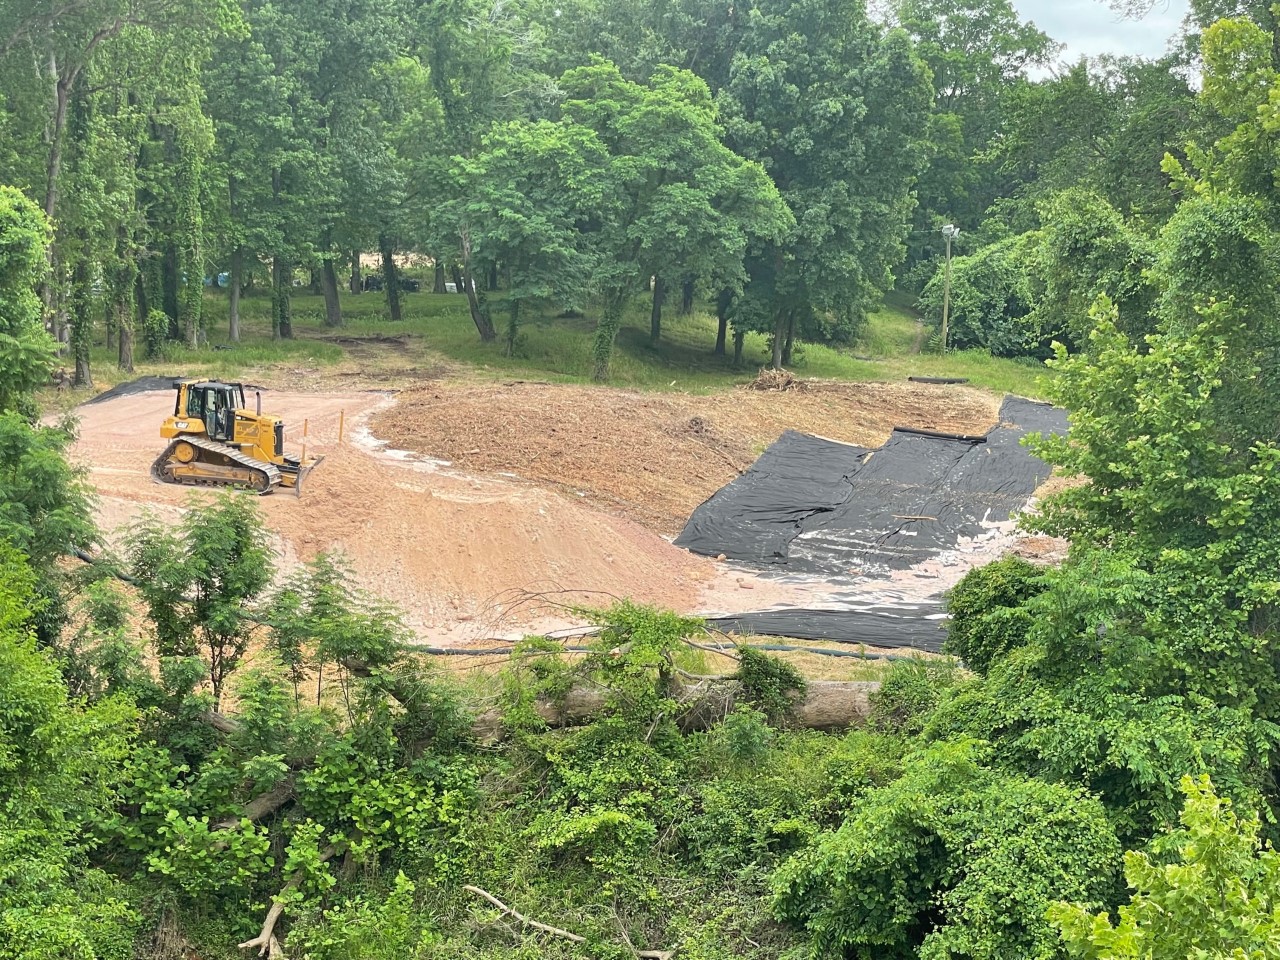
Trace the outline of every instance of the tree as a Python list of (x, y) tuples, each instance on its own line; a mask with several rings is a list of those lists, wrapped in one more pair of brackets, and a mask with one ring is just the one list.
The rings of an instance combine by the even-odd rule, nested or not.
[(126, 960), (133, 955), (133, 939), (141, 917), (128, 901), (128, 893), (113, 877), (85, 862), (94, 845), (94, 828), (112, 815), (135, 731), (136, 711), (124, 700), (108, 700), (90, 707), (72, 701), (50, 654), (37, 650), (28, 623), (39, 603), (34, 574), (14, 547), (0, 540), (0, 816), (0, 955), (36, 959)]
[(1260, 822), (1252, 814), (1238, 819), (1229, 802), (1218, 797), (1208, 777), (1184, 777), (1181, 784), (1185, 802), (1180, 818), (1182, 828), (1159, 838), (1158, 853), (1177, 852), (1173, 863), (1138, 850), (1125, 853), (1125, 878), (1133, 893), (1128, 904), (1119, 905), (1117, 920), (1078, 904), (1059, 902), (1049, 909), (1049, 919), (1060, 929), (1070, 955), (1088, 960), (1119, 960), (1152, 957), (1274, 957), (1280, 937), (1280, 857), (1270, 844), (1260, 841)]
[(143, 521), (130, 539), (130, 566), (155, 629), (157, 649), (162, 657), (203, 657), (215, 707), (221, 703), (228, 677), (235, 671), (248, 648), (252, 627), (253, 604), (271, 580), (272, 572), (266, 532), (248, 495), (226, 494), (210, 506), (191, 506), (177, 532), (153, 518)]
[(463, 161), (460, 222), (469, 223), (474, 254), (486, 260), (506, 264), (511, 280), (506, 299), (509, 316), (506, 333), (508, 354), (515, 349), (521, 309), (540, 303), (558, 303), (565, 308), (583, 303), (594, 268), (594, 256), (582, 227), (601, 206), (603, 180), (609, 159), (603, 146), (589, 129), (569, 122), (514, 122), (497, 128), (485, 139), (482, 153), (474, 161)]
[(927, 68), (919, 61), (905, 32), (885, 31), (868, 21), (864, 6), (856, 0), (780, 0), (751, 8), (727, 83), (718, 94), (728, 145), (740, 154), (763, 163), (798, 224), (787, 237), (759, 246), (748, 259), (749, 284), (734, 311), (735, 327), (745, 322), (774, 334), (773, 364), (780, 367), (787, 335), (799, 332), (824, 340), (850, 338), (891, 281), (890, 270), (903, 258), (904, 227), (913, 204), (912, 185), (924, 162), (922, 139), (932, 97)]
[(52, 236), (49, 222), (36, 205), (13, 187), (0, 186), (0, 412), (18, 410), (27, 413), (26, 395), (46, 381), (52, 365), (54, 344), (43, 329), (41, 306), (36, 292), (48, 270), (46, 254)]
[(1007, 101), (1026, 85), (1025, 69), (1045, 66), (1059, 47), (1032, 23), (1021, 21), (1010, 0), (894, 0), (890, 8), (895, 21), (915, 40), (917, 53), (932, 71), (935, 111), (928, 121), (929, 165), (921, 172), (918, 187), (920, 202), (914, 213), (909, 249), (911, 263), (931, 259), (940, 253), (941, 240), (938, 228), (944, 223), (959, 223), (976, 230), (992, 201), (1009, 189), (987, 157), (991, 149), (1005, 138)]
[(1011, 956), (1045, 958), (1055, 957), (1055, 933), (1044, 916), (1048, 906), (1070, 889), (1080, 901), (1106, 903), (1118, 871), (1120, 848), (1102, 805), (1078, 789), (1000, 773), (985, 767), (979, 745), (960, 742), (935, 745), (905, 757), (899, 778), (868, 791), (838, 830), (822, 832), (811, 845), (782, 865), (772, 879), (775, 912), (782, 919), (805, 926), (815, 955), (996, 958)]
[(567, 119), (592, 131), (609, 155), (599, 192), (602, 202), (588, 226), (596, 258), (593, 283), (603, 302), (593, 345), (594, 379), (605, 380), (626, 301), (651, 267), (660, 268), (666, 258), (694, 260), (696, 249), (720, 249), (740, 260), (751, 241), (781, 241), (791, 222), (773, 184), (751, 163), (734, 154), (720, 141), (715, 108), (706, 84), (692, 74), (672, 68), (659, 69), (646, 87), (623, 79), (615, 65), (601, 62), (567, 72), (560, 82), (568, 96), (562, 108)]

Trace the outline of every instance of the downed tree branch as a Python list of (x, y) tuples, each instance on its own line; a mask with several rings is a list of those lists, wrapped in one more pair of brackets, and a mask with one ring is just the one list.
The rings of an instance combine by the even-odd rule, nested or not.
[(231, 735), (239, 732), (240, 728), (239, 722), (232, 718), (217, 711), (209, 710), (203, 716), (204, 721), (219, 732)]
[[(286, 955), (274, 932), (275, 927), (284, 911), (283, 896), (299, 887), (304, 877), (304, 870), (299, 869), (288, 881), (274, 899), (265, 919), (259, 935), (238, 945), (241, 950), (257, 950), (258, 957), (265, 957), (269, 960), (285, 960)], [(319, 863), (325, 863), (339, 852), (338, 846), (330, 845), (319, 853)]]
[(270, 790), (250, 800), (239, 815), (227, 818), (212, 825), (212, 830), (228, 830), (237, 826), (245, 819), (255, 823), (277, 811), (293, 798), (295, 785), (294, 776), (289, 776)]
[[(513, 918), (521, 924), (576, 943), (586, 943), (586, 938), (566, 930), (536, 921), (523, 915), (480, 887), (468, 884), (462, 888), (485, 899), (505, 914)], [(635, 950), (623, 930), (623, 936), (634, 955), (643, 960), (671, 960), (676, 954), (676, 950)]]
[(510, 916), (522, 924), (558, 937), (578, 943), (586, 943), (586, 938), (572, 932), (541, 923), (526, 917), (481, 888), (467, 884), (462, 888), (467, 891), (479, 895), (495, 906), (505, 914)]
[[(874, 681), (808, 681), (803, 697), (789, 711), (787, 718), (798, 727), (828, 731), (846, 729), (867, 718), (871, 711), (870, 697), (881, 685)], [(670, 696), (683, 706), (676, 720), (684, 732), (706, 730), (723, 719), (746, 693), (741, 683), (729, 676), (714, 676), (687, 682), (675, 678), (670, 686)], [(581, 725), (600, 717), (607, 709), (609, 692), (605, 687), (584, 680), (574, 685), (561, 698), (537, 700), (532, 705), (533, 711), (552, 728)], [(496, 741), (504, 736), (503, 717), (501, 709), (491, 708), (477, 716), (473, 725), (475, 736), (482, 741)]]

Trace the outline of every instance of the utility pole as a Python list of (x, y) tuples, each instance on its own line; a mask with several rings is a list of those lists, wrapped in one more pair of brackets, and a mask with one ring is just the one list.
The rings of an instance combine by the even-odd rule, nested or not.
[(941, 333), (941, 351), (945, 354), (947, 348), (948, 338), (949, 309), (951, 278), (951, 255), (952, 241), (960, 236), (960, 229), (952, 224), (942, 226), (942, 232), (946, 243), (944, 277), (944, 298)]

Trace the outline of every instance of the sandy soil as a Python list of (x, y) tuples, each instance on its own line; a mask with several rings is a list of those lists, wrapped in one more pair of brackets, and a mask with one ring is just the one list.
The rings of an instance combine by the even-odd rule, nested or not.
[[(553, 603), (607, 603), (612, 595), (693, 610), (703, 585), (717, 578), (716, 565), (674, 547), (632, 521), (606, 514), (527, 484), (461, 474), (425, 461), (398, 461), (359, 442), (362, 419), (391, 400), (379, 394), (264, 394), (264, 409), (287, 418), (287, 446), (300, 450), (304, 420), (308, 423), (307, 454), (326, 457), (307, 479), (301, 498), (279, 491), (258, 501), (275, 536), (283, 570), (326, 550), (346, 554), (360, 584), (405, 608), (409, 623), (434, 640), (489, 636), (503, 627), (529, 628), (566, 620), (552, 605), (531, 600), (526, 593), (545, 593)], [(118, 544), (145, 509), (176, 521), (184, 508), (213, 500), (214, 491), (153, 483), (148, 466), (162, 447), (157, 427), (171, 408), (171, 394), (153, 391), (80, 408), (81, 434), (71, 456), (86, 465), (100, 496), (100, 522)], [(336, 442), (340, 412), (346, 414), (346, 443)]]
[(789, 428), (873, 448), (883, 443), (896, 425), (964, 433), (985, 433), (997, 420), (999, 397), (966, 387), (910, 384), (806, 382), (801, 389), (782, 392), (741, 389), (710, 396), (626, 392), (605, 388), (528, 383), (491, 385), (439, 382), (401, 392), (397, 404), (373, 417), (372, 430), (395, 447), (445, 459), (464, 470), (489, 473), (510, 473), (545, 486), (550, 485), (630, 517), (668, 536), (677, 534), (694, 508), (752, 464), (761, 451)]
[[(999, 556), (1017, 540), (1006, 524), (918, 569), (881, 580), (854, 579), (839, 583), (753, 572), (689, 554), (660, 534), (673, 534), (694, 507), (745, 467), (786, 428), (793, 428), (874, 447), (898, 424), (980, 433), (994, 422), (998, 400), (975, 390), (925, 385), (819, 385), (779, 394), (741, 390), (709, 398), (533, 384), (475, 385), (438, 383), (398, 396), (376, 392), (263, 392), (263, 409), (286, 418), (288, 446), (298, 452), (306, 425), (307, 454), (326, 458), (306, 480), (301, 498), (281, 491), (258, 500), (275, 542), (282, 573), (325, 550), (345, 555), (359, 585), (405, 609), (407, 625), (432, 644), (488, 643), (579, 624), (568, 605), (604, 606), (622, 596), (691, 613), (731, 614), (780, 606), (914, 605), (954, 583), (971, 566)], [(212, 501), (215, 491), (154, 483), (147, 471), (160, 450), (159, 424), (172, 408), (171, 391), (136, 394), (78, 408), (82, 428), (71, 457), (87, 466), (99, 496), (99, 521), (114, 546), (125, 542), (129, 527), (147, 510), (176, 523), (184, 511)], [(344, 442), (338, 443), (339, 416), (345, 416)]]

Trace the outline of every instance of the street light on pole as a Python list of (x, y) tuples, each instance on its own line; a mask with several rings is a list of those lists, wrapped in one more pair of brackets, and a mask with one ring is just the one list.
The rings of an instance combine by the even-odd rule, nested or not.
[(942, 233), (946, 241), (944, 284), (944, 298), (941, 335), (941, 348), (944, 354), (946, 350), (948, 339), (949, 308), (951, 277), (951, 253), (952, 241), (959, 237), (961, 230), (953, 224), (947, 224), (942, 227)]

